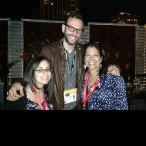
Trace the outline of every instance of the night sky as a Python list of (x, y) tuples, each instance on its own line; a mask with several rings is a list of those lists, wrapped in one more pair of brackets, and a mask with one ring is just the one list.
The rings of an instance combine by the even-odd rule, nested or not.
[[(142, 24), (146, 24), (146, 0), (95, 0), (97, 1), (89, 0), (85, 0), (87, 1), (80, 0), (80, 6), (81, 4), (80, 10), (84, 17), (86, 22), (107, 22), (107, 23), (111, 21), (112, 17), (119, 13), (119, 12), (123, 11), (131, 14), (134, 15), (136, 14), (140, 19), (140, 23)], [(92, 3), (90, 2), (93, 1)]]
[[(80, 11), (82, 14), (84, 18), (85, 22), (102, 22), (109, 23), (111, 20), (113, 16), (122, 11), (133, 14), (134, 15), (136, 14), (140, 19), (140, 24), (146, 24), (146, 8), (145, 6), (146, 0), (80, 0)], [(22, 18), (35, 19), (39, 19), (39, 0), (14, 0), (1, 0), (0, 3), (0, 18), (9, 18), (18, 20)], [(9, 7), (7, 7), (7, 4), (9, 4)]]

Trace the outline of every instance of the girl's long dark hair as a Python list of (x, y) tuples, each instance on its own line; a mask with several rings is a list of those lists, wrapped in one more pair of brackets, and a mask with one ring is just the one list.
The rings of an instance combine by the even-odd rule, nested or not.
[[(48, 58), (40, 56), (37, 56), (36, 58), (30, 61), (25, 70), (24, 75), (23, 82), (23, 86), (26, 87), (26, 85), (29, 85), (31, 88), (33, 92), (32, 84), (33, 82), (36, 87), (36, 82), (34, 77), (34, 73), (36, 69), (40, 63), (40, 62), (45, 60), (49, 63), (50, 67), (51, 70), (52, 68), (51, 60)], [(47, 95), (49, 96), (47, 96), (50, 101), (50, 99), (51, 98), (53, 91), (53, 83), (54, 79), (53, 81), (53, 75), (51, 71), (51, 77), (48, 84), (47, 83), (44, 87), (45, 94)]]

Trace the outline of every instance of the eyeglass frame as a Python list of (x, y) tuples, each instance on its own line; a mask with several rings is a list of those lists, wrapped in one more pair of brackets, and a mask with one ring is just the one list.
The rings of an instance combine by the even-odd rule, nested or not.
[[(84, 32), (84, 29), (78, 29), (65, 23), (63, 24), (68, 27), (70, 32), (74, 32), (76, 29), (77, 34), (80, 34)], [(71, 30), (72, 29), (74, 30)], [(80, 33), (80, 31), (81, 31), (81, 32)]]
[(40, 73), (40, 74), (45, 72), (45, 70), (48, 74), (48, 72), (52, 72), (52, 69), (50, 68), (43, 69), (39, 68), (41, 69), (37, 69), (33, 70), (38, 72), (36, 73)]

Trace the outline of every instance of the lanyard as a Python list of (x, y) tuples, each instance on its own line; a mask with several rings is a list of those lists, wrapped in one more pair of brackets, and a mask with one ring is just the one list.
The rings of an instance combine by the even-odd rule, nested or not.
[(86, 103), (90, 96), (93, 92), (97, 85), (99, 81), (98, 79), (96, 80), (90, 89), (86, 95), (86, 93), (89, 79), (89, 71), (86, 76), (86, 79), (84, 87), (83, 98), (83, 107), (86, 107)]
[(43, 107), (38, 97), (38, 95), (36, 91), (36, 87), (35, 87), (34, 83), (32, 84), (34, 91), (34, 96), (36, 99), (37, 103), (41, 110), (49, 110), (47, 102), (45, 97), (44, 90), (43, 88), (43, 90), (44, 104), (44, 105)]
[(68, 68), (69, 73), (71, 76), (74, 68), (75, 62), (75, 53), (71, 64), (71, 68), (70, 66), (69, 59), (68, 55), (67, 50), (63, 49), (65, 50), (65, 55)]

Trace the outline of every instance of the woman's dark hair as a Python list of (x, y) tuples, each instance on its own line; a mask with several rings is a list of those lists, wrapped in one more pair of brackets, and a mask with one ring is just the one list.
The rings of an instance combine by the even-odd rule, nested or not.
[(100, 70), (99, 75), (104, 74), (102, 73), (107, 73), (107, 67), (108, 65), (107, 60), (107, 56), (104, 49), (103, 48), (101, 43), (97, 42), (87, 42), (86, 44), (85, 42), (84, 49), (84, 53), (83, 57), (85, 57), (85, 55), (87, 48), (91, 47), (95, 47), (99, 52), (99, 53), (102, 58), (101, 66), (102, 66)]
[[(23, 81), (23, 85), (26, 86), (26, 85), (30, 85), (30, 86), (33, 92), (32, 84), (33, 82), (35, 86), (36, 84), (36, 82), (34, 77), (34, 73), (37, 68), (41, 62), (45, 60), (49, 63), (51, 71), (53, 69), (52, 68), (51, 60), (48, 58), (40, 56), (37, 56), (37, 57), (30, 61), (25, 70)], [(49, 83), (44, 86), (45, 94), (49, 95), (48, 96), (48, 99), (50, 99), (52, 95), (53, 89), (53, 76), (52, 72), (51, 73), (51, 77), (49, 81)]]

